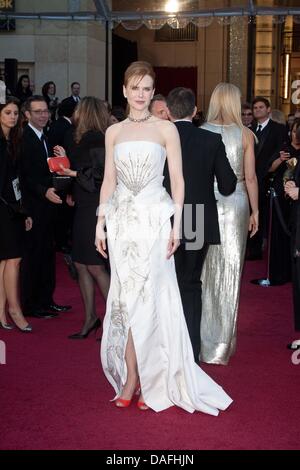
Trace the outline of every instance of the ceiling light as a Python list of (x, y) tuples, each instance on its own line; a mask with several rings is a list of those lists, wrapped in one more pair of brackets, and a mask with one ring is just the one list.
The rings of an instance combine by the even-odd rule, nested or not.
[(165, 7), (165, 11), (169, 13), (174, 13), (178, 12), (179, 9), (178, 0), (168, 0)]

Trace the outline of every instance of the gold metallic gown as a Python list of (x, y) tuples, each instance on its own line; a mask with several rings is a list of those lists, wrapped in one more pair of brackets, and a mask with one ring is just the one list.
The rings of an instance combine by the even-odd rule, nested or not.
[(242, 138), (242, 130), (236, 125), (219, 125), (206, 122), (202, 127), (207, 130), (221, 134), (226, 150), (227, 157), (238, 180), (235, 192), (229, 196), (222, 196), (219, 192), (215, 183), (215, 195), (217, 203), (221, 241), (221, 245), (210, 245), (204, 265), (202, 276), (202, 307), (201, 330), (201, 347), (200, 360), (207, 363), (224, 364), (228, 363), (230, 356), (234, 354), (236, 345), (237, 319), (241, 279), (246, 247), (249, 219), (249, 203), (244, 178), (244, 172)]

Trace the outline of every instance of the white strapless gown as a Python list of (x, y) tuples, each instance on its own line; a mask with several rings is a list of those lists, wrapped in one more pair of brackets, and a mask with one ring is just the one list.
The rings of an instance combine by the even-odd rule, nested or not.
[(101, 348), (101, 360), (105, 375), (115, 390), (116, 398), (120, 396), (127, 377), (125, 354), (129, 328), (132, 333), (137, 359), (140, 382), (143, 396), (147, 405), (157, 412), (176, 405), (191, 413), (197, 410), (213, 415), (217, 415), (231, 404), (232, 400), (194, 361), (193, 352), (185, 320), (175, 271), (174, 258), (167, 260), (166, 256), (168, 239), (170, 234), (170, 218), (174, 211), (173, 202), (162, 185), (166, 152), (164, 147), (157, 143), (149, 141), (127, 141), (115, 145), (114, 156), (117, 172), (117, 187), (106, 208), (106, 220), (111, 271), (111, 281), (103, 327), (103, 334)]

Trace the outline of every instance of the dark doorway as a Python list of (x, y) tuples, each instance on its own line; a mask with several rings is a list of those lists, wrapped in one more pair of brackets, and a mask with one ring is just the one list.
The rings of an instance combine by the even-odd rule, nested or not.
[(167, 96), (170, 91), (174, 88), (183, 86), (184, 87), (191, 88), (197, 97), (197, 67), (154, 67), (156, 75), (156, 88), (155, 93), (160, 93)]
[(137, 60), (137, 43), (126, 39), (112, 33), (112, 106), (121, 106), (126, 107), (126, 101), (124, 98), (122, 91), (124, 73), (126, 69), (130, 63)]

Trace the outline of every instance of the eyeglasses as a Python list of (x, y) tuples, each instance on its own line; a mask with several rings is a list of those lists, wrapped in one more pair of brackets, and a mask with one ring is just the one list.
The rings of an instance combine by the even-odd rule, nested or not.
[(29, 112), (34, 113), (38, 115), (47, 115), (49, 114), (49, 110), (32, 110)]
[(249, 113), (244, 112), (243, 114), (242, 112), (242, 116), (252, 116), (252, 112), (247, 112)]

